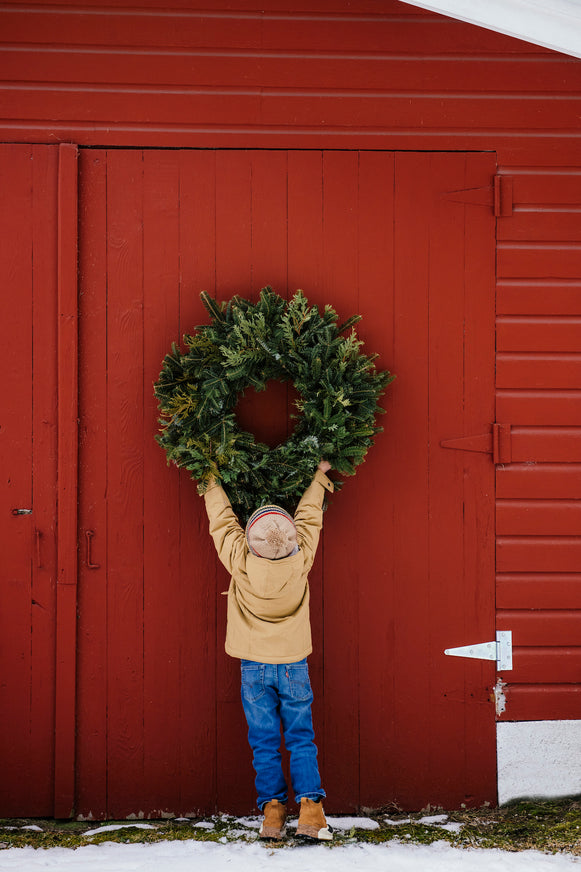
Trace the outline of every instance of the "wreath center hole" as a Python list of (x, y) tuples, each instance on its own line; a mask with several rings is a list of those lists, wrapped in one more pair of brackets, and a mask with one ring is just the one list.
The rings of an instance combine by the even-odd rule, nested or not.
[(290, 382), (282, 382), (275, 380), (269, 380), (264, 391), (257, 392), (254, 388), (249, 387), (239, 399), (235, 408), (236, 418), (240, 428), (253, 434), (257, 440), (266, 444), (269, 448), (273, 448), (287, 440), (294, 430), (298, 419), (291, 419), (291, 414), (299, 414), (294, 403), (301, 396)]

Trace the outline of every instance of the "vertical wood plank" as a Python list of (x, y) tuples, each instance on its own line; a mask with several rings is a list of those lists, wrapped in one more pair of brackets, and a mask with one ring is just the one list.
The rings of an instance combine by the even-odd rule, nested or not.
[[(323, 601), (324, 605), (325, 689), (325, 786), (328, 796), (326, 807), (350, 811), (357, 810), (359, 803), (358, 625), (359, 571), (356, 540), (352, 532), (359, 529), (358, 492), (348, 484), (326, 519), (326, 547), (324, 553)], [(357, 279), (358, 253), (353, 241), (357, 238), (358, 168), (358, 152), (325, 152), (323, 158), (323, 299), (317, 302), (332, 304), (343, 318), (359, 308)], [(348, 597), (349, 608), (344, 608)]]
[[(180, 775), (182, 812), (188, 814), (205, 814), (217, 811), (216, 682), (217, 657), (225, 656), (223, 651), (217, 652), (216, 627), (216, 604), (223, 586), (217, 587), (217, 564), (202, 498), (196, 493), (196, 484), (183, 469), (179, 474), (180, 540), (179, 589), (182, 648), (179, 668), (182, 718), (180, 723), (181, 755)], [(192, 332), (195, 325), (207, 322), (207, 314), (199, 299), (200, 290), (216, 293), (216, 249), (215, 226), (216, 200), (216, 157), (214, 152), (184, 152), (179, 154), (180, 174), (179, 235), (180, 239), (180, 290), (179, 335)]]
[(308, 299), (318, 302), (322, 301), (323, 247), (323, 153), (319, 151), (293, 151), (288, 152), (288, 288), (293, 292), (299, 288), (303, 289)]
[(232, 295), (239, 293), (247, 298), (256, 299), (256, 290), (252, 285), (252, 153), (241, 151), (221, 151), (216, 153), (215, 209), (216, 229), (215, 249), (216, 253), (216, 292), (220, 300), (228, 300)]
[(391, 776), (394, 787), (392, 799), (406, 808), (417, 808), (417, 791), (427, 767), (425, 738), (430, 724), (428, 672), (429, 650), (425, 629), (429, 624), (429, 603), (427, 595), (427, 580), (429, 576), (429, 551), (428, 514), (429, 472), (427, 455), (429, 410), (428, 381), (429, 353), (429, 228), (425, 210), (430, 208), (425, 198), (429, 183), (429, 168), (418, 164), (417, 155), (397, 154), (395, 166), (395, 255), (394, 278), (395, 337), (393, 367), (398, 376), (392, 390), (393, 440), (393, 449), (398, 460), (393, 477), (394, 492), (397, 496), (397, 509), (395, 513), (393, 559), (395, 632), (394, 641), (393, 686), (394, 714)]
[(108, 575), (108, 780), (109, 814), (117, 818), (140, 812), (134, 803), (144, 795), (144, 709), (143, 502), (144, 496), (143, 465), (143, 159), (140, 151), (109, 151), (107, 162), (107, 360), (108, 382), (107, 413)]
[[(438, 193), (453, 190), (456, 184), (466, 187), (465, 159), (464, 155), (435, 155), (427, 159), (430, 175), (430, 194), (433, 204), (430, 210), (429, 273), (429, 383), (430, 397), (429, 420), (429, 547), (430, 569), (428, 593), (430, 627), (420, 629), (429, 637), (430, 708), (434, 726), (428, 738), (429, 757), (424, 790), (436, 799), (455, 794), (463, 779), (463, 752), (470, 739), (463, 734), (468, 672), (460, 671), (442, 655), (449, 632), (461, 632), (467, 621), (465, 597), (472, 584), (464, 571), (465, 550), (463, 506), (464, 480), (473, 464), (468, 455), (442, 449), (439, 444), (444, 434), (464, 432), (464, 368), (473, 337), (467, 334), (465, 315), (465, 294), (471, 292), (464, 282), (471, 266), (465, 261), (465, 208), (437, 197)], [(440, 674), (436, 681), (436, 666)]]
[(283, 297), (287, 297), (287, 192), (288, 164), (287, 151), (258, 151), (252, 153), (252, 270), (251, 281), (252, 289), (256, 291), (267, 285), (271, 285), (275, 291)]
[(66, 144), (59, 146), (58, 205), (58, 437), (57, 584), (56, 683), (55, 718), (55, 816), (64, 818), (72, 815), (74, 804), (74, 791), (76, 692), (77, 530), (78, 401), (77, 201), (77, 166), (78, 154), (76, 146)]
[[(107, 543), (107, 431), (108, 427), (107, 410), (107, 152), (102, 149), (80, 152), (79, 173), (79, 263), (80, 285), (79, 308), (79, 503), (78, 680), (77, 731), (77, 815), (107, 817), (107, 574), (108, 566)], [(94, 534), (91, 540), (91, 568), (89, 564), (87, 532)]]
[[(269, 285), (283, 297), (287, 297), (287, 152), (259, 151), (251, 153), (251, 246), (251, 285), (253, 294), (257, 297), (262, 288)], [(253, 433), (257, 439), (273, 447), (286, 439), (289, 427), (288, 409), (289, 391), (285, 384), (272, 382), (267, 388), (267, 392), (257, 393), (251, 386), (245, 391), (237, 406), (236, 412), (239, 425)]]
[(32, 151), (32, 188), (33, 202), (31, 220), (33, 252), (33, 374), (32, 385), (33, 443), (32, 447), (33, 515), (32, 567), (31, 664), (31, 717), (29, 763), (31, 774), (29, 816), (53, 814), (54, 730), (55, 700), (55, 665), (53, 653), (55, 649), (56, 571), (57, 421), (57, 237), (55, 217), (57, 197), (58, 151), (57, 147), (35, 146)]
[[(490, 423), (494, 421), (495, 297), (495, 224), (486, 210), (465, 208), (465, 246), (467, 268), (465, 278), (465, 316), (468, 353), (464, 365), (464, 430), (465, 434), (486, 432)], [(475, 457), (466, 467), (464, 478), (464, 577), (471, 581), (464, 603), (466, 624), (478, 639), (495, 638), (495, 587), (491, 580), (495, 576), (494, 514), (495, 468), (486, 457)], [(495, 664), (473, 662), (470, 669), (471, 685), (468, 689), (464, 721), (466, 741), (470, 748), (464, 762), (465, 794), (470, 804), (477, 805), (497, 801), (496, 726), (494, 722), (492, 686), (496, 679)], [(496, 156), (492, 154), (467, 156), (467, 175), (465, 187), (481, 187), (487, 184), (496, 171)]]
[[(377, 420), (387, 431), (377, 436), (364, 464), (358, 468), (356, 482), (347, 481), (346, 490), (357, 486), (359, 507), (358, 556), (359, 574), (359, 627), (360, 803), (367, 807), (381, 807), (390, 799), (389, 787), (394, 737), (393, 728), (394, 720), (393, 673), (395, 620), (393, 600), (395, 583), (393, 564), (395, 506), (393, 476), (398, 459), (394, 452), (392, 433), (394, 423), (391, 402), (393, 386), (382, 404), (389, 412)], [(394, 309), (393, 286), (394, 252), (394, 155), (389, 153), (362, 153), (360, 155), (357, 244), (359, 252), (358, 274), (359, 308), (363, 318), (356, 328), (359, 338), (364, 341), (363, 352), (380, 354), (376, 364), (379, 369), (393, 369), (394, 349)]]
[(4, 606), (0, 611), (0, 637), (2, 641), (2, 680), (0, 684), (0, 712), (5, 736), (11, 739), (2, 743), (0, 753), (4, 788), (0, 802), (3, 815), (26, 814), (31, 795), (29, 760), (31, 719), (31, 659), (30, 646), (33, 531), (36, 520), (33, 515), (15, 515), (12, 511), (19, 508), (32, 509), (32, 449), (33, 427), (32, 411), (33, 241), (31, 232), (33, 193), (33, 148), (3, 145), (0, 150), (0, 182), (5, 208), (0, 211), (0, 276), (5, 289), (0, 334), (6, 359), (18, 364), (7, 366), (4, 376), (7, 402), (3, 407), (0, 432), (0, 461), (2, 522), (0, 529)]
[[(321, 284), (323, 257), (323, 184), (322, 151), (295, 151), (288, 152), (288, 287), (290, 296), (299, 288), (303, 289), (311, 304), (322, 301)], [(329, 514), (325, 514), (323, 520), (323, 530), (314, 564), (309, 574), (310, 598), (310, 615), (313, 644), (313, 652), (309, 658), (309, 670), (314, 696), (312, 711), (323, 787), (326, 783), (324, 667), (323, 576), (323, 555), (325, 550), (326, 530)]]
[[(250, 299), (257, 299), (258, 293), (252, 286), (252, 154), (243, 152), (219, 152), (216, 156), (216, 287), (219, 300), (229, 299), (234, 293), (240, 293)], [(224, 648), (226, 621), (226, 597), (220, 596), (218, 603), (217, 626), (217, 736), (217, 793), (218, 809), (228, 808), (236, 812), (243, 813), (255, 805), (255, 795), (251, 765), (251, 755), (246, 737), (247, 728), (240, 700), (240, 662), (226, 655)], [(218, 591), (227, 591), (229, 578), (220, 564), (217, 569)]]
[[(154, 816), (180, 813), (180, 778), (182, 699), (179, 664), (184, 638), (180, 633), (182, 604), (180, 597), (179, 474), (176, 468), (168, 469), (164, 455), (153, 438), (157, 428), (157, 405), (153, 392), (153, 384), (158, 378), (161, 361), (175, 339), (179, 322), (179, 162), (174, 152), (148, 151), (143, 156), (143, 302), (144, 490), (143, 494), (144, 556), (144, 727), (145, 781), (144, 803)], [(175, 738), (168, 742), (168, 734)]]

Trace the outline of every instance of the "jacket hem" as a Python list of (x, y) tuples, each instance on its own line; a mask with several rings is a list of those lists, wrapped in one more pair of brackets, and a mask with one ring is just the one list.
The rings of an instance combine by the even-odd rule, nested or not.
[(228, 655), (236, 659), (245, 660), (249, 660), (260, 663), (265, 663), (275, 665), (297, 662), (309, 656), (312, 652), (312, 646), (299, 652), (282, 656), (260, 656), (258, 652), (249, 652), (235, 651), (227, 646), (225, 646), (225, 650)]

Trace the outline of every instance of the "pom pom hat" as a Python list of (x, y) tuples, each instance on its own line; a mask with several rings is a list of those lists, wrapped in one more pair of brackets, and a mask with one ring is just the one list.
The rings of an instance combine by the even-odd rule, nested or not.
[(297, 545), (296, 528), (292, 517), (281, 507), (274, 505), (265, 505), (254, 512), (249, 519), (246, 528), (246, 538), (251, 552), (256, 556), (271, 559), (280, 559), (291, 554)]

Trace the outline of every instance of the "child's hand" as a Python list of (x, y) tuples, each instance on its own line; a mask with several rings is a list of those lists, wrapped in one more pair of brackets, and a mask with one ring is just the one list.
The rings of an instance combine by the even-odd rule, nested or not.
[(322, 471), (323, 473), (327, 473), (331, 468), (331, 464), (326, 460), (322, 459), (321, 460), (318, 466), (318, 470)]

